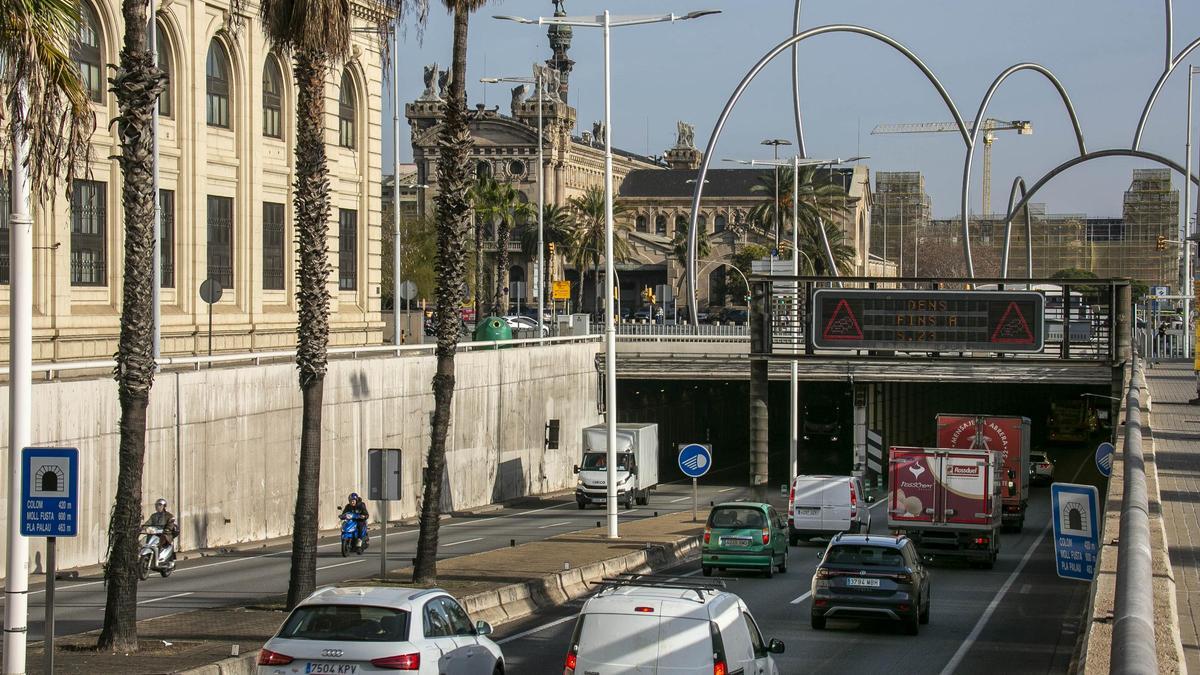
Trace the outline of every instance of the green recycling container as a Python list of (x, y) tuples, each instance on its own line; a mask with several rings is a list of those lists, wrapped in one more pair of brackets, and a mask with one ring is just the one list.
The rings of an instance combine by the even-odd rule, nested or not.
[(501, 317), (491, 316), (484, 319), (477, 324), (475, 329), (474, 336), (474, 341), (488, 341), (511, 340), (513, 336), (511, 329), (505, 320)]

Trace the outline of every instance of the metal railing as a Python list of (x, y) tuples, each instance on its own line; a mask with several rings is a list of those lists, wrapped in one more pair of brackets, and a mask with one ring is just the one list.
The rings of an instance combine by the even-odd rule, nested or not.
[[(174, 368), (189, 367), (198, 370), (204, 365), (259, 364), (294, 359), (296, 350), (274, 350), (270, 351), (217, 354), (210, 356), (185, 356), (163, 357), (157, 360), (160, 370)], [(402, 356), (424, 356), (433, 355), (436, 349), (436, 343), (393, 346), (389, 345), (334, 347), (328, 349), (329, 359), (355, 359), (369, 357)], [(599, 342), (599, 336), (595, 335), (516, 339), (499, 341), (459, 342), (458, 352), (484, 351), (501, 348), (526, 347), (576, 343)], [(72, 372), (112, 370), (116, 364), (114, 359), (98, 360), (62, 361), (37, 363), (32, 366), (32, 373), (45, 373), (45, 379), (50, 380), (63, 373)], [(0, 366), (0, 377), (8, 378), (9, 366)]]
[(1120, 518), (1113, 631), (1109, 665), (1113, 673), (1143, 673), (1152, 674), (1157, 672), (1157, 656), (1154, 625), (1154, 595), (1148, 497), (1142, 442), (1141, 390), (1144, 385), (1144, 373), (1134, 356), (1131, 381), (1126, 396), (1123, 497)]

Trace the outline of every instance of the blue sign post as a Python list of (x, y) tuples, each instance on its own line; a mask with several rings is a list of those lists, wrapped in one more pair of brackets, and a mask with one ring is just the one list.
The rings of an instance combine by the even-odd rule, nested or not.
[(1095, 454), (1095, 463), (1098, 470), (1104, 477), (1110, 477), (1115, 452), (1115, 448), (1110, 442), (1103, 442), (1097, 448)]
[(1091, 582), (1094, 578), (1098, 556), (1099, 531), (1098, 492), (1094, 486), (1056, 483), (1051, 488), (1053, 535), (1057, 572), (1060, 577)]
[(693, 489), (693, 522), (697, 521), (697, 504), (698, 500), (697, 479), (708, 472), (712, 464), (711, 448), (705, 445), (692, 443), (680, 446), (678, 461), (679, 468), (684, 474), (692, 479)]
[(21, 466), (21, 500), (20, 533), (27, 537), (46, 537), (46, 579), (44, 649), (45, 672), (54, 673), (54, 631), (56, 540), (57, 536), (76, 537), (79, 505), (78, 480), (78, 450), (74, 448), (37, 448), (27, 447), (22, 449)]

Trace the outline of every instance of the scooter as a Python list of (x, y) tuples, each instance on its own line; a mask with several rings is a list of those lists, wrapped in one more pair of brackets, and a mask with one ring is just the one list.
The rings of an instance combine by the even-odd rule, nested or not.
[(138, 573), (140, 580), (146, 580), (152, 571), (156, 571), (164, 578), (169, 577), (175, 568), (174, 551), (173, 545), (163, 545), (161, 537), (163, 528), (149, 526), (142, 529), (143, 539), (139, 554), (138, 565)]
[(341, 532), (341, 553), (343, 557), (347, 557), (351, 551), (361, 555), (366, 547), (365, 535), (366, 531), (365, 523), (360, 524), (364, 517), (351, 513), (344, 513), (339, 516), (343, 520)]

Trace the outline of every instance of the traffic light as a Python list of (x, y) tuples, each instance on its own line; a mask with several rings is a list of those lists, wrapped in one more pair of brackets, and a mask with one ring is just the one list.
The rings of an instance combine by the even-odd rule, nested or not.
[(651, 287), (648, 286), (643, 288), (642, 295), (643, 299), (647, 301), (649, 304), (653, 304), (657, 301), (654, 293)]
[(550, 255), (554, 255), (556, 250), (556, 245), (553, 241), (548, 244), (548, 250), (550, 254)]
[(1163, 235), (1158, 235), (1156, 243), (1156, 250), (1161, 251), (1165, 250), (1167, 241), (1166, 237)]

